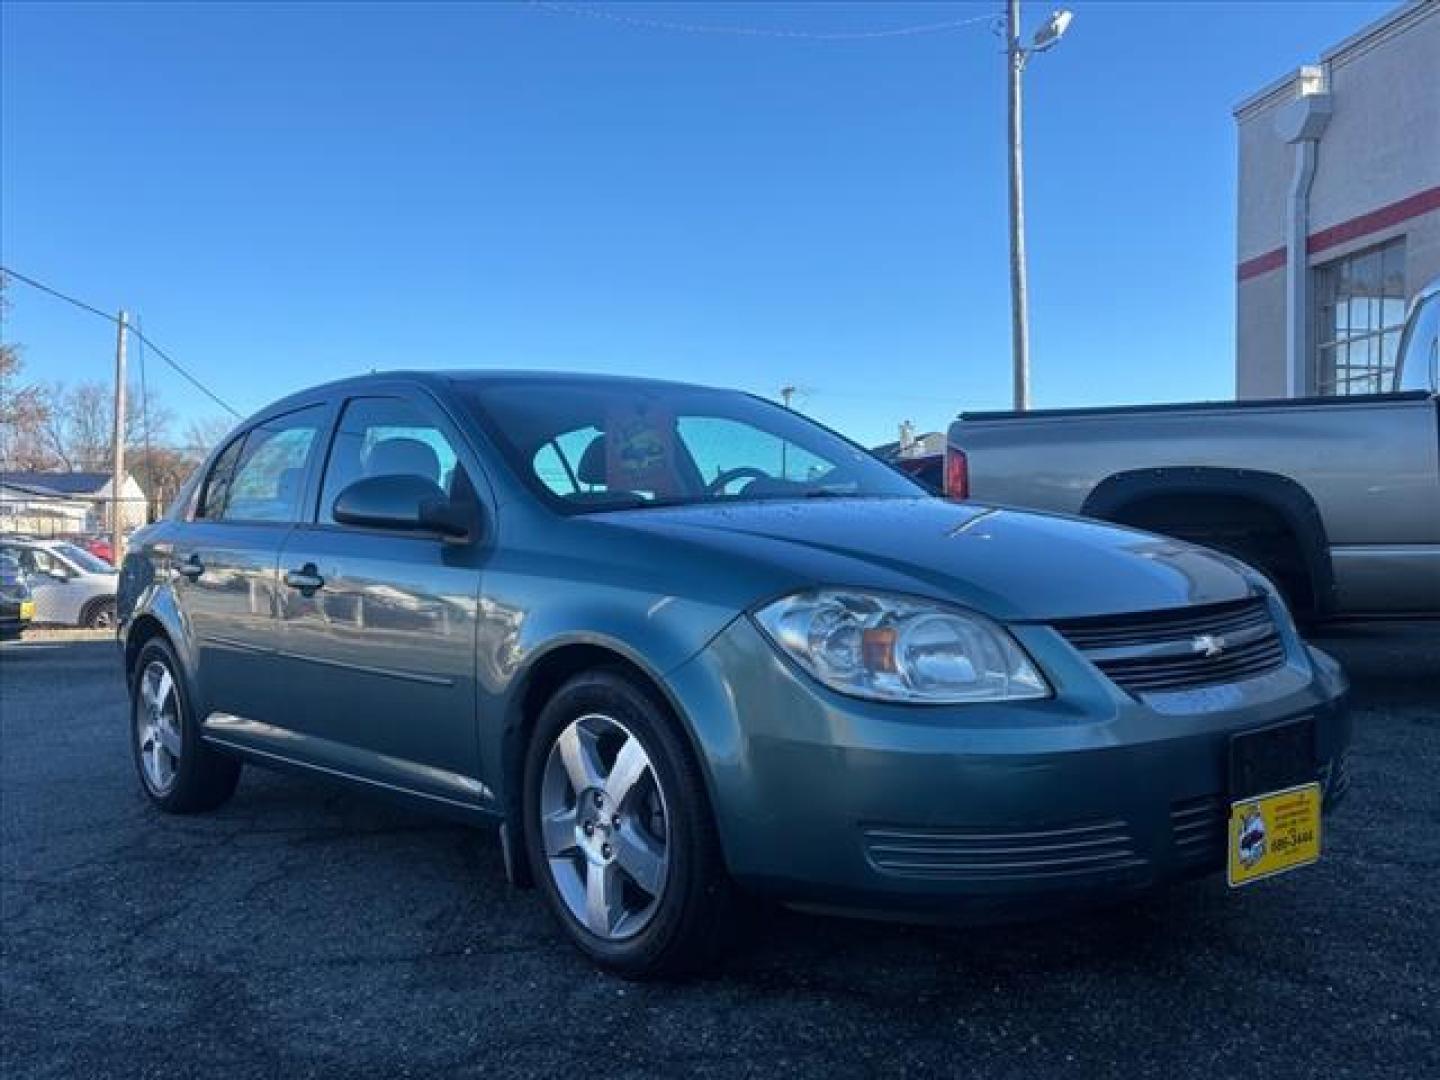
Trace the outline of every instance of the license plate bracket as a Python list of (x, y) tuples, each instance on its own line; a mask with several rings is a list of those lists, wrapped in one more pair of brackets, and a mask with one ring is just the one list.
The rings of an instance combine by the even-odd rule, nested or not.
[(1232, 735), (1229, 742), (1228, 778), (1230, 799), (1234, 801), (1289, 789), (1315, 781), (1318, 776), (1318, 760), (1316, 750), (1316, 725), (1313, 717), (1304, 717)]

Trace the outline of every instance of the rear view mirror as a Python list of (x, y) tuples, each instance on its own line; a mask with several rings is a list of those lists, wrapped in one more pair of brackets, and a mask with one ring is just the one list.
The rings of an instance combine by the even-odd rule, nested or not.
[(479, 515), (477, 506), (452, 501), (438, 485), (423, 476), (405, 474), (393, 474), (360, 479), (342, 490), (333, 503), (332, 516), (336, 522), (345, 525), (389, 530), (437, 533), (448, 540), (464, 541), (476, 538), (479, 532)]

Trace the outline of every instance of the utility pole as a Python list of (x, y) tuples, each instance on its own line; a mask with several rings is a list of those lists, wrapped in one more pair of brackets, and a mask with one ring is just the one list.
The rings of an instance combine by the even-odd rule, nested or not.
[(121, 496), (125, 477), (126, 379), (127, 314), (123, 309), (118, 313), (117, 332), (114, 413), (111, 512), (112, 553), (115, 565), (119, 566), (123, 559), (124, 526)]
[(1027, 274), (1025, 240), (1023, 150), (1022, 129), (1022, 77), (1028, 61), (1033, 54), (1050, 50), (1060, 40), (1074, 16), (1064, 9), (1055, 11), (1026, 47), (1020, 40), (1020, 0), (1007, 0), (1005, 30), (1008, 88), (1009, 195), (1010, 227), (1010, 269), (1012, 304), (1013, 408), (1018, 411), (1028, 410), (1030, 402), (1030, 375)]
[(1020, 412), (1029, 409), (1029, 373), (1028, 290), (1025, 243), (1023, 158), (1022, 139), (1022, 79), (1027, 53), (1020, 45), (1020, 0), (1008, 0), (1006, 30), (1008, 78), (1009, 203), (1010, 219), (1010, 270), (1012, 305), (1012, 344), (1013, 408)]

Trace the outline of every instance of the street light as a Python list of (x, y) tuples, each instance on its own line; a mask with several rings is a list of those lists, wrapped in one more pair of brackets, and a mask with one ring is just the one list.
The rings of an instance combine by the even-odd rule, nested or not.
[(1035, 34), (1028, 46), (1022, 45), (1019, 38), (1020, 0), (1007, 0), (1006, 34), (1009, 89), (1008, 99), (1010, 243), (1012, 310), (1013, 405), (1018, 412), (1029, 408), (1029, 363), (1028, 294), (1025, 246), (1023, 161), (1022, 145), (1022, 74), (1030, 56), (1053, 48), (1065, 33), (1074, 17), (1069, 10), (1056, 10)]

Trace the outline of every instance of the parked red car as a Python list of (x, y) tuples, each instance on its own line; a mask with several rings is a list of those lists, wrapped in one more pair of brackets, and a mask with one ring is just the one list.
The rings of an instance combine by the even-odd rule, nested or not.
[(112, 544), (110, 540), (101, 536), (79, 538), (77, 542), (85, 550), (92, 555), (114, 565), (114, 553)]

